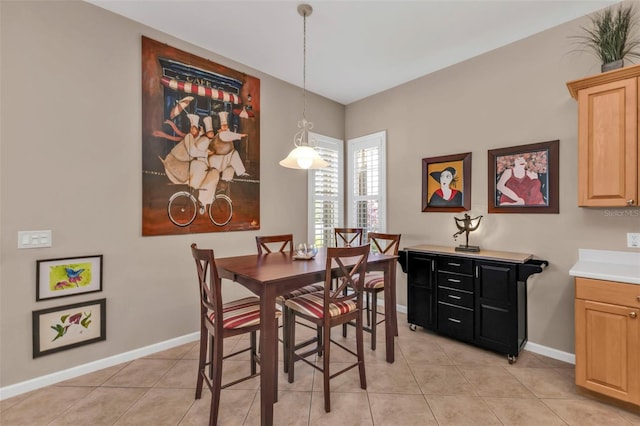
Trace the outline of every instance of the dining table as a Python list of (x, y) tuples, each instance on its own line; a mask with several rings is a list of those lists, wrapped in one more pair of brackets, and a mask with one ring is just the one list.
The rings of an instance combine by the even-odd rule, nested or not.
[[(278, 346), (278, 321), (276, 315), (276, 297), (307, 285), (325, 281), (327, 248), (320, 248), (312, 259), (297, 259), (295, 253), (281, 252), (235, 256), (216, 259), (216, 265), (220, 277), (241, 284), (260, 298), (260, 346), (261, 350), (260, 359), (261, 368), (260, 377), (260, 401), (261, 425), (273, 425), (274, 404), (277, 400)], [(367, 271), (383, 271), (385, 281), (384, 292), (385, 335), (386, 361), (392, 364), (395, 360), (394, 344), (398, 331), (396, 304), (396, 265), (398, 256), (371, 252), (368, 257)], [(339, 269), (334, 264), (334, 272)]]

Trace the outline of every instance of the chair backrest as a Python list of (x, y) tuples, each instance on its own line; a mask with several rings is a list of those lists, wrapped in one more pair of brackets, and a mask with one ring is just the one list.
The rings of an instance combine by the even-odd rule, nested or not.
[(282, 234), (284, 235), (262, 236), (256, 236), (256, 243), (259, 256), (264, 253), (281, 252), (285, 252), (287, 251), (292, 254), (293, 252), (293, 234)]
[[(214, 253), (213, 249), (198, 249), (194, 242), (191, 246), (192, 254), (196, 264), (200, 293), (201, 314), (203, 319), (211, 324), (208, 314), (211, 310), (214, 314), (214, 318), (222, 318), (222, 307), (221, 280), (219, 276), (215, 262)], [(222, 321), (216, 321), (215, 326), (222, 328)]]
[(334, 228), (335, 239), (335, 243), (336, 247), (347, 247), (358, 246), (362, 245), (364, 229), (362, 228)]
[[(352, 300), (356, 301), (356, 305), (360, 308), (362, 303), (362, 294), (364, 283), (367, 262), (370, 249), (370, 244), (351, 247), (333, 247), (327, 248), (325, 283), (325, 313), (330, 303), (338, 304)], [(332, 278), (338, 277), (337, 287), (332, 290)], [(339, 269), (336, 274), (332, 270), (336, 265)], [(346, 266), (344, 263), (351, 264), (355, 261), (354, 266)], [(349, 291), (345, 291), (348, 287)]]
[(371, 245), (372, 251), (377, 252), (382, 254), (386, 254), (397, 255), (398, 253), (401, 234), (391, 234), (370, 232), (368, 235), (368, 240)]

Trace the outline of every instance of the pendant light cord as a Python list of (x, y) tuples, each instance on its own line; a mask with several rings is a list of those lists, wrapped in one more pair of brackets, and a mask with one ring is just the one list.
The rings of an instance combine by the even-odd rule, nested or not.
[(306, 25), (307, 13), (305, 10), (303, 17), (303, 115), (303, 119), (307, 120), (306, 119), (306, 108), (307, 104), (306, 99)]

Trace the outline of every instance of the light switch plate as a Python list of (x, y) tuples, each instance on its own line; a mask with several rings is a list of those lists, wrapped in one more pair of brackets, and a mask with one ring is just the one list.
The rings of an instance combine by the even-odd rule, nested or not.
[(29, 248), (33, 248), (52, 247), (52, 234), (51, 230), (41, 230), (39, 231), (18, 231), (18, 248), (26, 249)]
[(640, 248), (640, 233), (627, 233), (627, 247), (632, 248)]

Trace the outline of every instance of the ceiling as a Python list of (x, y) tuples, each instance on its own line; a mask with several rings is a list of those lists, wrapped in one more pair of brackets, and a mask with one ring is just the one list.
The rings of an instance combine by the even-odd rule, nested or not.
[[(612, 0), (478, 0), (474, 1), (446, 0), (381, 1), (373, 0), (308, 0), (314, 10), (307, 20), (307, 90), (316, 93), (345, 105), (587, 14), (617, 2)], [(302, 87), (303, 73), (303, 19), (296, 10), (301, 1), (232, 0), (86, 0), (91, 3), (295, 85)]]

